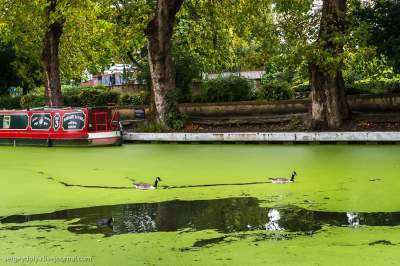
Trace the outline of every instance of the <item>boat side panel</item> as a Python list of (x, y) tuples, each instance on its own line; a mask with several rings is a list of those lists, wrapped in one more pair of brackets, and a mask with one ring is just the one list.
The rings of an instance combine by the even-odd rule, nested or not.
[[(38, 146), (89, 146), (120, 145), (122, 142), (120, 131), (110, 127), (109, 131), (95, 132), (91, 129), (90, 118), (89, 120), (91, 114), (88, 108), (82, 108), (80, 109), (74, 109), (26, 111), (0, 111), (0, 115), (26, 114), (28, 116), (29, 126), (25, 129), (18, 129), (14, 130), (4, 129), (0, 130), (0, 145), (6, 145), (17, 146), (21, 145), (25, 146), (29, 145)], [(36, 123), (41, 114), (42, 115), (47, 118), (46, 114), (51, 114), (51, 126), (47, 129), (32, 129), (32, 114), (35, 118)], [(72, 129), (65, 128), (66, 123), (63, 118), (68, 116), (70, 121), (71, 121)], [(112, 121), (107, 121), (107, 123), (112, 123)], [(75, 130), (73, 125), (77, 125)]]

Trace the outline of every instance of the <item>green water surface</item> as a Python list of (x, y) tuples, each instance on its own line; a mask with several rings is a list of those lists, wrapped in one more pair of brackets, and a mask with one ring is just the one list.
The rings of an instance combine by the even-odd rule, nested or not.
[[(255, 197), (263, 201), (263, 205), (271, 207), (276, 206), (294, 205), (312, 210), (347, 212), (391, 212), (400, 211), (400, 146), (392, 145), (126, 145), (121, 147), (101, 148), (0, 148), (0, 216), (43, 213), (66, 209), (128, 203), (168, 201), (176, 199), (191, 200), (237, 197)], [(5, 230), (0, 223), (0, 265), (11, 265), (3, 256), (93, 256), (93, 261), (81, 265), (241, 265), (245, 264), (268, 265), (398, 265), (400, 258), (400, 227), (328, 227), (313, 236), (300, 236), (290, 240), (278, 240), (259, 238), (264, 232), (249, 232), (246, 237), (231, 236), (231, 240), (200, 248), (194, 248), (193, 243), (198, 240), (220, 237), (221, 233), (213, 231), (181, 232), (164, 232), (122, 235), (105, 238), (101, 235), (75, 235), (65, 230), (67, 221), (45, 221), (26, 223), (28, 227), (18, 230)], [(166, 189), (143, 191), (129, 189), (134, 181), (153, 182), (155, 176), (162, 176), (161, 186), (182, 186), (216, 184), (236, 184), (268, 181), (268, 177), (288, 177), (293, 170), (297, 170), (298, 176), (294, 184), (280, 184), (235, 185)], [(76, 186), (66, 186), (61, 183), (86, 186), (123, 187), (128, 189), (96, 188), (87, 188)], [(38, 229), (37, 224), (53, 225), (54, 229), (48, 230)], [(369, 245), (379, 240), (386, 240), (388, 244)]]

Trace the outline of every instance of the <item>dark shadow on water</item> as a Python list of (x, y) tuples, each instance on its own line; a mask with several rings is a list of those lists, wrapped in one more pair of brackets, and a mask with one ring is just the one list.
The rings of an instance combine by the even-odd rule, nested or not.
[[(234, 198), (208, 200), (184, 201), (179, 200), (156, 203), (144, 203), (91, 207), (58, 211), (51, 213), (28, 215), (16, 215), (0, 218), (1, 225), (12, 223), (9, 228), (3, 225), (2, 230), (12, 229), (17, 230), (19, 226), (15, 224), (34, 221), (53, 220), (78, 220), (69, 223), (68, 231), (78, 234), (103, 234), (107, 236), (120, 234), (157, 232), (213, 230), (223, 233), (245, 232), (257, 230), (265, 230), (279, 233), (274, 237), (278, 239), (287, 239), (286, 233), (299, 233), (309, 235), (321, 229), (323, 225), (359, 227), (363, 225), (376, 226), (393, 226), (400, 225), (400, 212), (388, 213), (365, 213), (312, 211), (293, 206), (289, 206), (277, 208), (269, 208), (261, 207), (258, 199), (250, 197)], [(199, 241), (198, 245), (208, 245)], [(113, 221), (108, 220), (112, 217)]]
[(373, 246), (371, 245), (395, 245), (397, 244), (393, 244), (391, 241), (385, 240), (378, 240), (373, 242), (372, 242), (367, 245)]
[(177, 186), (161, 186), (161, 188), (168, 189), (173, 189), (190, 188), (209, 187), (228, 186), (241, 186), (252, 185), (271, 184), (271, 182), (269, 181), (267, 182), (257, 182), (239, 183), (235, 183), (217, 184), (211, 184), (195, 185)]
[(203, 247), (209, 245), (217, 244), (223, 242), (227, 242), (226, 240), (227, 236), (222, 236), (224, 237), (211, 238), (207, 239), (199, 240), (195, 242), (194, 243), (192, 247)]
[(132, 187), (125, 187), (107, 186), (89, 185), (81, 185), (69, 184), (65, 182), (61, 181), (59, 181), (57, 182), (67, 187), (75, 187), (88, 188), (105, 189), (133, 189), (133, 185)]
[[(271, 182), (250, 182), (248, 183), (238, 183), (216, 184), (205, 184), (197, 185), (175, 186), (159, 186), (158, 189), (175, 189), (194, 188), (210, 187), (229, 186), (239, 186), (256, 185), (267, 184), (271, 184)], [(132, 184), (132, 186), (131, 187), (121, 186), (119, 187), (115, 186), (111, 186), (89, 185), (85, 185), (71, 184), (61, 181), (57, 182), (67, 187), (78, 187), (82, 188), (99, 189), (135, 189)], [(53, 178), (49, 180), (54, 180)]]

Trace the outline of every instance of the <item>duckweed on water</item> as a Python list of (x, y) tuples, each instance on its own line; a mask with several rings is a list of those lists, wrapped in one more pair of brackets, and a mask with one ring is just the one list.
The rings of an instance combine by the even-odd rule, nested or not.
[[(313, 146), (303, 145), (126, 145), (122, 147), (88, 149), (56, 148), (0, 148), (0, 216), (3, 220), (0, 226), (0, 265), (6, 264), (6, 256), (93, 256), (93, 261), (84, 265), (130, 265), (134, 264), (173, 265), (267, 265), (395, 265), (399, 260), (400, 229), (398, 225), (400, 202), (397, 196), (400, 189), (400, 146), (390, 145), (381, 146), (343, 145)], [(140, 227), (128, 222), (134, 217), (143, 213), (143, 205), (157, 230), (131, 231)], [(163, 177), (162, 186), (172, 188), (152, 191), (133, 190), (132, 182), (152, 182), (155, 176)], [(295, 183), (282, 185), (268, 183), (268, 177), (288, 177), (293, 169), (299, 174)], [(97, 229), (95, 220), (115, 216), (115, 223), (112, 228)], [(266, 230), (269, 223), (270, 229), (283, 229), (276, 231)], [(52, 213), (57, 217), (45, 216)]]

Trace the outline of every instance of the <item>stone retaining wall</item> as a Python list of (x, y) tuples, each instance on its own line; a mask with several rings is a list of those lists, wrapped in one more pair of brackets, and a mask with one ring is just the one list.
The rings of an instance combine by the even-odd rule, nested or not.
[[(265, 101), (250, 101), (242, 102), (220, 103), (187, 103), (179, 105), (180, 111), (190, 116), (215, 116), (238, 115), (274, 114), (282, 114), (305, 113), (309, 110), (311, 104), (310, 100), (288, 100), (286, 101), (277, 101), (273, 102)], [(361, 112), (373, 112), (396, 111), (400, 111), (400, 94), (389, 94), (385, 95), (352, 95), (348, 96), (348, 102), (351, 110)]]
[(274, 133), (264, 133), (258, 132), (260, 133), (124, 133), (124, 140), (128, 142), (234, 142), (261, 142), (272, 143), (276, 142), (305, 143), (344, 142), (400, 142), (400, 132), (296, 132)]

